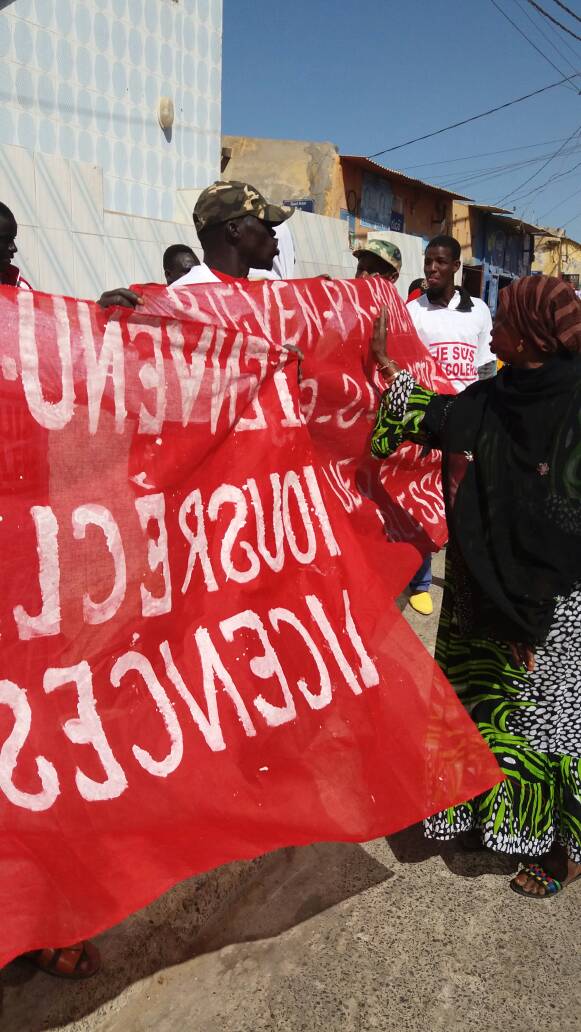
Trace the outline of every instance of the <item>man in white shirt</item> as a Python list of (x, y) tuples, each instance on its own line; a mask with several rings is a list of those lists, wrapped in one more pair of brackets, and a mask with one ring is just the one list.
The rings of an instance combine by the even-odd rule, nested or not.
[(169, 246), (165, 251), (163, 257), (163, 269), (166, 282), (168, 286), (172, 285), (175, 281), (187, 273), (191, 268), (200, 264), (199, 260), (192, 248), (188, 245), (177, 243)]
[[(471, 297), (465, 289), (455, 285), (455, 275), (460, 267), (461, 251), (459, 242), (451, 236), (439, 235), (429, 242), (424, 255), (424, 273), (427, 289), (422, 296), (408, 303), (408, 310), (418, 334), (458, 392), (480, 379), (494, 376), (496, 369), (496, 360), (490, 349), (492, 322), (490, 311), (481, 299)], [(431, 569), (431, 556), (428, 556), (411, 582), (410, 606), (423, 615), (430, 615), (433, 611), (433, 604), (429, 592), (432, 580)]]
[(427, 292), (408, 304), (408, 310), (418, 334), (458, 392), (479, 379), (494, 375), (495, 359), (490, 349), (492, 323), (490, 311), (481, 299), (471, 297), (464, 289), (455, 286), (454, 277), (460, 266), (460, 244), (455, 238), (442, 235), (431, 240), (425, 252), (424, 269)]

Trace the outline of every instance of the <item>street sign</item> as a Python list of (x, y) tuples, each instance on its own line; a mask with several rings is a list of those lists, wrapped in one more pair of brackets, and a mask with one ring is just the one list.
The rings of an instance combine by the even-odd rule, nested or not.
[(311, 198), (300, 198), (296, 199), (284, 200), (282, 205), (295, 208), (299, 210), (314, 213), (314, 200)]

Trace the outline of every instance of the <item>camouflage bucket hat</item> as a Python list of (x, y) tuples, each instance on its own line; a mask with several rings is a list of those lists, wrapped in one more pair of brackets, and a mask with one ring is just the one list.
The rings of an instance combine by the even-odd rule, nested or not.
[(402, 266), (402, 258), (400, 250), (397, 246), (386, 240), (372, 239), (356, 248), (353, 252), (353, 257), (358, 258), (365, 253), (370, 253), (375, 255), (389, 264), (399, 273)]
[(272, 225), (279, 225), (293, 214), (293, 209), (271, 204), (250, 184), (234, 181), (216, 181), (201, 192), (194, 208), (193, 217), (196, 230), (199, 232), (209, 226), (220, 224), (229, 220), (251, 215)]

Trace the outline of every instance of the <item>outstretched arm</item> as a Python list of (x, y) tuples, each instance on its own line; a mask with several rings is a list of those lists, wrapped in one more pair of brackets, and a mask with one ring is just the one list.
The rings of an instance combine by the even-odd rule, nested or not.
[(436, 448), (440, 447), (438, 432), (446, 407), (453, 402), (454, 396), (443, 396), (417, 384), (411, 374), (403, 369), (388, 355), (386, 309), (382, 308), (375, 322), (371, 343), (371, 349), (386, 387), (382, 396), (371, 443), (371, 451), (375, 457), (384, 458), (392, 454), (403, 441), (407, 440)]
[(143, 304), (143, 300), (141, 296), (126, 288), (116, 288), (116, 289), (104, 292), (97, 302), (102, 308), (115, 307), (135, 308), (139, 305)]

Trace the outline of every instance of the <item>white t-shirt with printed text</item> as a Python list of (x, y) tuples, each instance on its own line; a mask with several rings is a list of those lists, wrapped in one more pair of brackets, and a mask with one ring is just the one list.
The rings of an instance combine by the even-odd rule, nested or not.
[(446, 308), (431, 303), (426, 294), (406, 305), (419, 337), (429, 350), (458, 392), (478, 380), (478, 368), (496, 360), (490, 349), (492, 322), (490, 311), (485, 303), (479, 298), (472, 298), (473, 307), (467, 312), (457, 312), (461, 297), (457, 290)]

